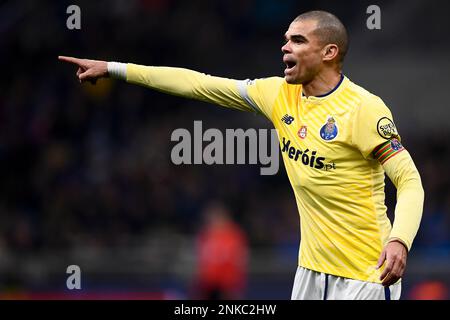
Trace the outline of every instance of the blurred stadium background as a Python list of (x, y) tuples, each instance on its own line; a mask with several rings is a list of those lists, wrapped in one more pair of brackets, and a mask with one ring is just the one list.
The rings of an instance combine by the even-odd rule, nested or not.
[[(193, 129), (193, 120), (203, 120), (203, 128), (270, 128), (269, 123), (261, 117), (164, 95), (112, 80), (99, 81), (96, 86), (76, 82), (74, 67), (56, 61), (59, 54), (105, 60), (185, 67), (220, 76), (243, 79), (282, 74), (281, 47), (282, 37), (290, 22), (297, 14), (310, 9), (324, 9), (335, 13), (349, 29), (351, 45), (344, 70), (348, 77), (381, 97), (391, 109), (405, 145), (412, 154), (422, 176), (426, 197), (422, 224), (410, 255), (404, 280), (403, 299), (448, 299), (450, 284), (450, 138), (448, 98), (450, 63), (448, 57), (450, 26), (448, 15), (450, 5), (445, 1), (342, 1), (244, 0), (220, 1), (131, 0), (99, 1), (20, 1), (0, 2), (0, 55), (3, 75), (0, 84), (0, 298), (48, 298), (91, 299), (95, 298), (170, 299), (199, 297), (197, 275), (206, 255), (199, 248), (204, 222), (211, 211), (227, 211), (235, 223), (230, 242), (240, 236), (236, 259), (239, 263), (236, 298), (265, 299), (289, 299), (297, 260), (299, 222), (293, 195), (283, 168), (277, 176), (260, 176), (257, 165), (174, 166), (170, 161), (171, 133), (177, 128)], [(82, 269), (82, 290), (69, 291), (66, 287), (66, 267), (75, 264)], [(381, 7), (381, 30), (368, 30), (366, 9), (372, 3)], [(76, 3), (81, 9), (81, 30), (68, 30), (66, 7)], [(391, 219), (395, 201), (395, 190), (389, 182), (387, 186), (387, 202)]]

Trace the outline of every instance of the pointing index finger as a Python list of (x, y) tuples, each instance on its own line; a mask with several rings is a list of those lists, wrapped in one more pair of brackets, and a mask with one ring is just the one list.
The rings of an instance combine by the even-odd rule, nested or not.
[(73, 57), (62, 56), (58, 56), (58, 58), (59, 60), (75, 64), (79, 66), (83, 65), (82, 64), (82, 59), (80, 59)]

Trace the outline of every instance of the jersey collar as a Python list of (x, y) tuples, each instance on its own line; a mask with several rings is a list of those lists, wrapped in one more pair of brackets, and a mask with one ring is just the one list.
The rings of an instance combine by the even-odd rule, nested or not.
[(340, 79), (338, 83), (333, 89), (326, 93), (321, 95), (316, 96), (312, 96), (306, 97), (302, 90), (302, 99), (304, 99), (308, 101), (322, 101), (328, 98), (338, 91), (344, 86), (343, 82), (344, 83), (346, 78), (342, 72), (341, 75)]

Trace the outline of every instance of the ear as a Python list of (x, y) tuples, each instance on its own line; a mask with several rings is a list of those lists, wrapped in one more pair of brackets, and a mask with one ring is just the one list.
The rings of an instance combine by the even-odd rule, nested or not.
[(323, 57), (323, 61), (331, 61), (336, 58), (339, 53), (339, 49), (337, 45), (335, 44), (327, 44), (322, 50)]

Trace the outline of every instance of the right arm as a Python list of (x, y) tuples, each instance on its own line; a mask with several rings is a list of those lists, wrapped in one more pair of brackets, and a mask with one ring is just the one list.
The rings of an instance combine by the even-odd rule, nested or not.
[(263, 114), (270, 120), (272, 107), (283, 79), (276, 77), (254, 80), (237, 80), (211, 76), (198, 72), (181, 68), (146, 66), (74, 58), (70, 57), (59, 57), (60, 60), (76, 64), (78, 68), (77, 75), (80, 82), (87, 81), (92, 81), (102, 77), (112, 77), (124, 80), (130, 83), (144, 86), (155, 90), (174, 95), (203, 101), (243, 111), (257, 112)]
[(243, 111), (250, 111), (259, 112), (259, 108), (250, 100), (246, 101), (246, 86), (245, 81), (241, 81), (207, 75), (196, 71), (181, 68), (165, 67), (144, 66), (133, 64), (126, 64), (126, 74), (125, 78), (127, 82), (150, 88), (164, 93), (178, 96), (217, 104), (225, 107), (229, 107)]

